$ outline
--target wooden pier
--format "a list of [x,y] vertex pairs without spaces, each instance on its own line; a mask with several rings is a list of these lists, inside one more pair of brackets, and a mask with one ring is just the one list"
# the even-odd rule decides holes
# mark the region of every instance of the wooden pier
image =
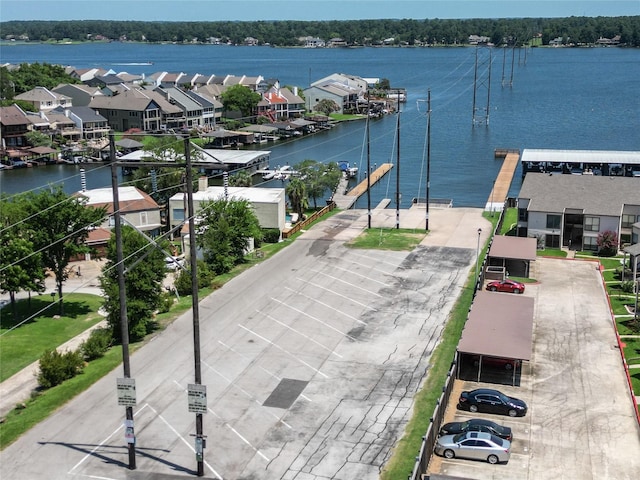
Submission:
[[389,163],[385,163],[372,172],[369,179],[366,178],[358,184],[352,189],[347,192],[344,191],[347,184],[346,179],[340,183],[336,193],[333,195],[333,199],[338,207],[342,209],[348,209],[352,207],[360,196],[366,193],[369,182],[373,185],[386,175],[393,167],[393,164]]
[[495,158],[503,158],[503,164],[501,169],[498,174],[494,183],[485,207],[485,211],[502,211],[509,192],[510,187],[520,158],[520,154],[519,150],[495,149]]

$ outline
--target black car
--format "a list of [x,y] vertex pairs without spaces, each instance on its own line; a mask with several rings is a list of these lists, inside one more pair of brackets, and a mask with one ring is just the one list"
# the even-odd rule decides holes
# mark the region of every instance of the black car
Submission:
[[440,430],[440,435],[449,435],[470,432],[486,432],[506,440],[512,441],[512,431],[510,427],[503,426],[489,420],[481,419],[472,419],[462,422],[453,422],[443,425]]
[[473,413],[478,412],[492,413],[506,415],[513,417],[520,416],[525,416],[527,411],[527,406],[525,402],[519,399],[508,396],[497,390],[489,389],[478,389],[470,391],[464,391],[461,393],[457,407],[463,410],[467,410]]

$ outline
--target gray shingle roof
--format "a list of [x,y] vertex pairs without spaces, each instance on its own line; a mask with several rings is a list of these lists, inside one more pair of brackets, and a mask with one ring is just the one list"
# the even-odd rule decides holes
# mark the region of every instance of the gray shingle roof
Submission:
[[579,209],[590,215],[620,216],[624,204],[640,205],[640,178],[626,177],[564,174],[554,175],[542,173],[528,173],[523,182],[518,198],[526,198],[530,199],[528,210],[544,212],[561,212],[567,209]]

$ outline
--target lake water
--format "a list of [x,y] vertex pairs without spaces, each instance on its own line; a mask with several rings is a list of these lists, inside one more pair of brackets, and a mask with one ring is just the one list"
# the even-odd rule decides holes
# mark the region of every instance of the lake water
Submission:
[[[305,88],[313,81],[335,72],[388,79],[393,87],[407,88],[408,99],[400,116],[400,188],[403,206],[408,206],[412,197],[424,197],[426,169],[426,92],[431,89],[431,198],[452,198],[455,206],[484,206],[502,162],[494,158],[494,149],[521,149],[532,148],[640,151],[640,49],[596,48],[583,49],[543,48],[515,51],[512,86],[502,86],[502,80],[511,78],[511,51],[505,56],[502,49],[492,49],[490,83],[488,79],[488,53],[479,50],[477,76],[483,83],[477,90],[477,108],[485,108],[489,96],[489,125],[472,125],[476,48],[399,48],[299,49],[196,45],[151,45],[112,43],[72,45],[0,45],[0,63],[43,62],[74,66],[78,68],[100,67],[148,75],[160,71],[228,75],[245,75],[279,79],[281,84]],[[346,161],[366,170],[365,121],[340,125],[329,132],[277,145],[269,144],[272,166],[297,163],[305,159],[321,161]],[[68,192],[80,190],[79,167],[63,165],[0,172],[0,190],[9,194],[62,182]],[[370,137],[371,164],[397,163],[397,117],[393,115],[371,122]],[[87,188],[110,186],[110,169],[102,165],[83,165],[87,170]],[[371,191],[373,205],[383,198],[395,198],[396,178],[393,171]],[[515,177],[511,193],[516,194],[521,183],[519,171]]]

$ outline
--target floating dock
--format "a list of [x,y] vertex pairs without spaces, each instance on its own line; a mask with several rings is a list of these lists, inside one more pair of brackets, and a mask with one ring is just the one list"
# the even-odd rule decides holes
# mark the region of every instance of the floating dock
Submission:
[[502,167],[495,180],[488,200],[485,206],[485,211],[502,211],[504,207],[515,172],[520,159],[520,154],[519,150],[495,149],[495,158],[504,158]]
[[366,178],[350,190],[345,192],[348,180],[346,179],[341,180],[336,192],[333,196],[333,200],[334,200],[339,209],[348,209],[352,207],[359,197],[366,193],[369,182],[373,185],[386,175],[393,167],[393,164],[389,163],[385,163],[372,172],[369,179]]

